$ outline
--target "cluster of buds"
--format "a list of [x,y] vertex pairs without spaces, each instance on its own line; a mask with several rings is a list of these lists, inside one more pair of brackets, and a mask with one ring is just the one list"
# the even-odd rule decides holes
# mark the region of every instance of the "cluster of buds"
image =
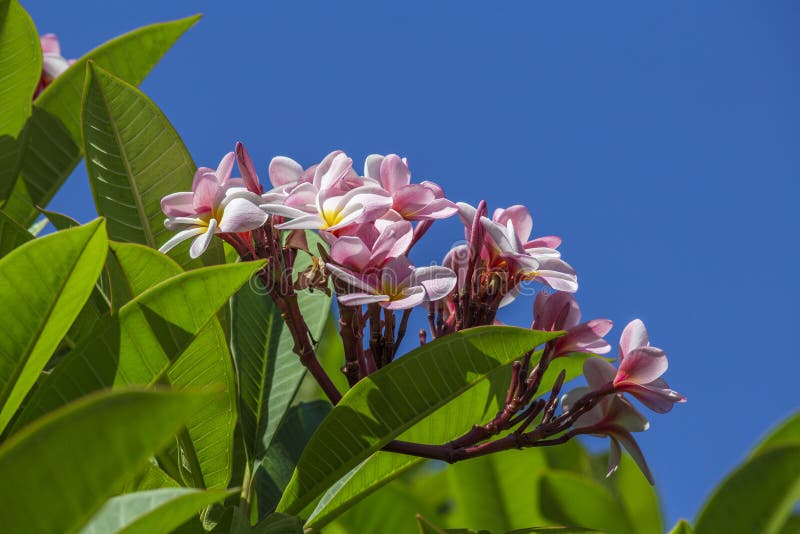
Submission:
[[[631,433],[645,430],[649,423],[623,395],[630,395],[655,412],[664,413],[686,398],[670,389],[660,377],[668,368],[664,351],[651,346],[644,324],[636,319],[623,330],[617,369],[605,358],[589,357],[582,368],[589,387],[579,387],[560,397],[565,375],[561,372],[546,398],[537,399],[544,375],[552,361],[578,353],[600,356],[612,350],[604,338],[613,325],[606,318],[580,322],[580,310],[573,294],[578,288],[576,271],[560,257],[558,236],[531,238],[532,216],[524,205],[495,210],[489,219],[485,201],[475,207],[446,199],[443,189],[433,182],[412,183],[407,160],[394,154],[367,156],[362,176],[353,169],[353,160],[340,150],[328,154],[319,164],[306,168],[288,157],[274,157],[269,166],[270,191],[262,187],[249,154],[240,142],[233,151],[224,156],[216,169],[201,167],[195,175],[191,192],[174,193],[161,200],[167,227],[177,233],[160,248],[165,252],[191,238],[190,254],[194,259],[204,253],[215,235],[231,245],[243,259],[267,258],[268,262],[258,277],[280,310],[294,341],[296,352],[334,404],[342,397],[316,359],[313,342],[297,303],[296,290],[329,290],[331,278],[339,306],[340,332],[345,351],[343,371],[351,386],[392,361],[405,334],[411,312],[416,307],[427,308],[431,338],[437,338],[471,327],[495,324],[497,311],[519,295],[525,283],[538,282],[545,287],[534,298],[532,330],[563,333],[548,343],[535,362],[532,350],[514,365],[505,405],[490,422],[475,426],[464,435],[446,444],[432,445],[393,441],[384,450],[453,462],[506,449],[559,444],[581,434],[606,436],[611,439],[609,474],[617,468],[622,447],[628,450],[650,481],[651,474]],[[407,255],[435,221],[457,214],[464,224],[466,243],[450,249],[441,266],[414,267]],[[298,252],[312,255],[311,267],[297,274],[294,267]],[[311,251],[305,232],[315,230],[327,246]],[[242,177],[231,177],[235,161]],[[427,331],[421,330],[420,343],[427,342]],[[398,324],[394,313],[403,310]]]

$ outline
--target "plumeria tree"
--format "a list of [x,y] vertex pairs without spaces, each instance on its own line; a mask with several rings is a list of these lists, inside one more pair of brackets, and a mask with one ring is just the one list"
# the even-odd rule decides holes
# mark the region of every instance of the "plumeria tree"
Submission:
[[[340,149],[313,164],[281,156],[251,156],[240,142],[213,167],[196,166],[180,138],[158,107],[135,86],[197,17],[143,27],[106,43],[76,61],[63,58],[55,34],[40,34],[17,0],[0,1],[0,159],[0,293],[10,312],[0,347],[0,470],[5,525],[10,532],[444,532],[451,528],[533,532],[555,528],[559,531],[658,532],[663,530],[652,474],[634,435],[650,427],[640,407],[663,415],[687,399],[666,384],[667,357],[637,318],[613,338],[610,319],[581,319],[576,270],[562,258],[557,236],[532,237],[532,215],[524,205],[488,210],[489,198],[473,207],[432,181],[414,181],[407,158],[395,154],[367,156],[362,168]],[[798,524],[791,514],[800,480],[798,419],[783,425],[716,491],[695,524],[697,532],[774,532]],[[45,207],[83,157],[99,218],[84,225]],[[454,216],[464,224],[463,240],[424,266],[415,266],[408,257],[436,221]],[[505,326],[502,307],[527,297],[531,311],[527,325]],[[775,479],[763,498],[743,494],[742,486],[765,475]],[[609,438],[609,452],[590,455],[577,436]],[[413,315],[427,319],[427,328],[408,334]],[[57,231],[38,237],[49,222]],[[685,521],[674,532],[692,532]]]

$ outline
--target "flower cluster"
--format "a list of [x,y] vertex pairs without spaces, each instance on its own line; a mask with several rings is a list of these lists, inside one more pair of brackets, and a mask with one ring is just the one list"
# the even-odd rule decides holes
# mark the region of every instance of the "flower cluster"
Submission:
[[[574,293],[578,288],[575,270],[560,257],[561,239],[555,236],[531,237],[534,222],[528,209],[520,205],[495,210],[489,218],[485,201],[475,207],[447,199],[442,188],[433,182],[412,183],[408,160],[396,155],[369,155],[361,175],[353,167],[353,160],[340,150],[329,153],[320,163],[307,168],[287,157],[274,157],[268,166],[269,190],[264,190],[246,148],[240,143],[223,157],[216,169],[200,167],[195,174],[191,192],[174,193],[162,199],[166,227],[177,233],[159,249],[165,252],[191,238],[190,256],[195,259],[205,252],[215,235],[232,245],[243,259],[264,258],[269,262],[258,275],[287,322],[298,355],[334,403],[342,396],[316,361],[312,339],[297,304],[295,290],[329,290],[330,278],[338,299],[341,330],[346,362],[342,369],[351,385],[391,362],[404,335],[412,308],[426,305],[433,339],[472,327],[495,324],[497,310],[519,296],[525,283],[537,282],[546,287],[534,298],[532,329],[556,334],[533,362],[533,350],[515,363],[505,406],[492,420],[441,446],[393,443],[387,449],[451,462],[509,448],[554,445],[583,434],[606,436],[612,440],[608,474],[617,469],[622,447],[626,448],[651,482],[652,476],[632,433],[647,430],[649,423],[624,396],[629,395],[656,412],[665,413],[686,398],[669,388],[661,376],[667,369],[666,353],[652,346],[642,321],[628,323],[621,336],[618,368],[601,356],[612,350],[605,338],[613,326],[608,318],[583,321]],[[464,224],[466,243],[451,248],[440,266],[414,267],[407,255],[435,221],[457,215]],[[559,396],[565,377],[562,371],[546,400],[537,398],[542,380],[553,360],[572,357],[578,352],[585,356],[583,373],[588,385]],[[300,273],[293,272],[298,251],[312,255],[311,267]],[[315,230],[326,246],[312,252],[306,234]],[[513,432],[493,441],[485,441],[512,428]],[[397,329],[394,312],[404,311]],[[242,177],[232,177],[235,161]],[[425,343],[428,335],[422,329],[419,343]]]

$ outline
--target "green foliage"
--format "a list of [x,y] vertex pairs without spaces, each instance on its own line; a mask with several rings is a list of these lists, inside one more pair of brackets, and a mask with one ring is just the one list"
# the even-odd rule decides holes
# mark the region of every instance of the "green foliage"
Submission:
[[30,240],[34,237],[30,232],[2,212],[0,212],[0,259],[22,244]]
[[[93,62],[88,62],[83,96],[82,129],[87,168],[98,213],[107,218],[109,236],[116,241],[139,243],[158,249],[174,234],[165,228],[160,202],[165,195],[182,190],[190,190],[196,166],[178,134],[157,106],[138,89],[99,67]],[[189,243],[183,244],[168,253],[180,263],[199,265],[199,261],[191,262],[187,252]],[[215,256],[215,263],[224,263],[221,240],[214,240],[212,249],[203,256],[206,260]]]
[[670,530],[669,534],[693,534],[693,530],[687,520],[681,520]]
[[164,488],[121,495],[110,499],[81,530],[81,534],[107,534],[111,533],[128,534],[149,534],[155,532],[169,532],[178,527],[198,513],[207,506],[222,500],[236,491],[211,490],[207,491],[184,488]]
[[510,327],[480,327],[450,335],[418,348],[361,381],[348,392],[313,436],[302,456],[278,508],[282,512],[297,513],[346,473],[401,433],[475,385],[486,380],[516,358],[561,333],[539,332]]
[[[131,84],[138,85],[166,52],[183,33],[197,21],[198,16],[147,26],[118,37],[87,53],[55,80],[36,100],[17,143],[0,143],[0,160],[3,164],[2,183],[13,188],[3,207],[5,213],[25,227],[29,226],[37,216],[36,206],[46,206],[81,159],[81,100],[86,63],[90,60]],[[33,51],[39,52],[38,38]],[[4,107],[0,108],[4,115],[9,108]]]
[[0,498],[4,504],[3,527],[9,532],[75,532],[114,493],[123,481],[141,467],[147,457],[160,448],[205,400],[208,395],[159,391],[127,391],[97,393],[72,403],[50,414],[15,434],[0,447]]
[[[484,421],[494,416],[504,402],[511,371],[507,367],[474,385],[440,408],[431,416],[411,427],[399,436],[400,440],[425,443],[444,443],[468,430],[477,421]],[[320,528],[334,517],[367,496],[414,467],[422,464],[426,460],[416,457],[379,451],[357,466],[328,490],[308,519],[308,527]],[[566,381],[571,380],[581,374],[582,365],[587,356],[576,354],[566,358],[559,358],[550,365],[540,387],[540,394],[548,393],[556,377],[562,370],[566,371]],[[557,450],[572,450],[569,445]],[[533,360],[539,357],[541,353],[535,353]]]
[[0,261],[0,298],[6,307],[4,334],[0,339],[0,430],[4,429],[28,392],[33,386],[42,370],[88,298],[105,261],[107,244],[103,219],[99,219],[83,227],[65,231],[32,241],[14,250]]

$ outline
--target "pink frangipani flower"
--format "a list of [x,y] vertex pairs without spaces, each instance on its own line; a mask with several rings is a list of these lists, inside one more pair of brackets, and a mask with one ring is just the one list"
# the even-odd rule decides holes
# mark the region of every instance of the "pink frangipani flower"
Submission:
[[413,238],[413,230],[410,222],[403,220],[383,226],[379,232],[373,225],[360,225],[358,234],[339,237],[334,239],[330,249],[330,258],[333,263],[359,273],[365,273],[372,269],[380,269],[384,264],[392,259],[406,254]]
[[597,390],[611,383],[615,391],[629,393],[653,411],[660,413],[669,412],[675,403],[686,403],[686,397],[669,388],[668,383],[659,377],[669,368],[666,353],[660,349],[650,346],[647,331],[641,320],[635,319],[625,327],[620,340],[620,356],[618,369],[606,361],[593,358],[584,362],[584,374],[591,388]]
[[247,190],[259,195],[263,194],[263,190],[251,158],[243,143],[237,141],[235,148],[236,159],[242,178],[244,185]]
[[392,209],[398,213],[407,220],[431,220],[447,218],[453,215],[457,212],[456,204],[445,198],[443,189],[433,182],[425,181],[418,184],[411,184],[411,175],[406,159],[394,154],[385,156],[373,154],[366,158],[364,172],[365,177],[376,181],[391,195],[393,200]]
[[67,60],[61,54],[60,44],[57,35],[50,33],[40,36],[41,47],[43,55],[42,70],[40,81],[35,91],[34,98],[40,93],[75,62],[75,60]]
[[190,249],[190,256],[195,259],[206,251],[214,234],[247,232],[259,227],[265,223],[267,216],[258,206],[260,196],[246,189],[241,179],[230,179],[235,154],[231,152],[224,157],[216,170],[202,167],[197,170],[194,178],[191,192],[182,192],[170,194],[162,199],[161,204],[162,210],[168,218],[164,223],[167,228],[178,233],[160,247],[160,251],[167,252],[184,240],[195,238]]
[[611,346],[603,338],[612,328],[612,322],[607,319],[594,319],[580,324],[581,313],[577,302],[573,295],[563,292],[558,292],[551,294],[541,290],[536,296],[533,307],[534,319],[531,329],[553,331],[567,330],[566,334],[554,341],[554,357],[561,356],[573,352],[581,352],[597,354],[605,354],[611,350]]
[[[619,394],[612,394],[604,397],[592,408],[577,419],[573,428],[575,433],[609,437],[611,444],[609,454],[607,476],[611,475],[618,468],[621,457],[621,445],[627,450],[651,485],[655,483],[653,477],[640,448],[631,433],[646,431],[649,427],[649,421]],[[562,408],[567,411],[581,398],[591,392],[590,388],[580,387],[572,390],[562,397]]]
[[371,271],[365,274],[359,273],[332,263],[327,263],[326,267],[330,273],[340,281],[348,285],[350,289],[348,293],[338,295],[339,301],[346,306],[357,306],[365,304],[376,303],[385,308],[393,310],[408,309],[426,302],[439,300],[451,293],[456,283],[455,274],[448,268],[437,266],[415,268],[405,256],[390,259],[381,269]]
[[315,168],[315,174],[312,182],[298,183],[282,200],[274,197],[267,199],[271,202],[260,205],[268,213],[288,218],[290,220],[279,225],[278,229],[314,229],[332,232],[356,223],[369,223],[383,215],[391,206],[391,197],[381,188],[375,185],[364,184],[352,175],[352,160],[343,153],[337,153],[327,166],[325,161]]

